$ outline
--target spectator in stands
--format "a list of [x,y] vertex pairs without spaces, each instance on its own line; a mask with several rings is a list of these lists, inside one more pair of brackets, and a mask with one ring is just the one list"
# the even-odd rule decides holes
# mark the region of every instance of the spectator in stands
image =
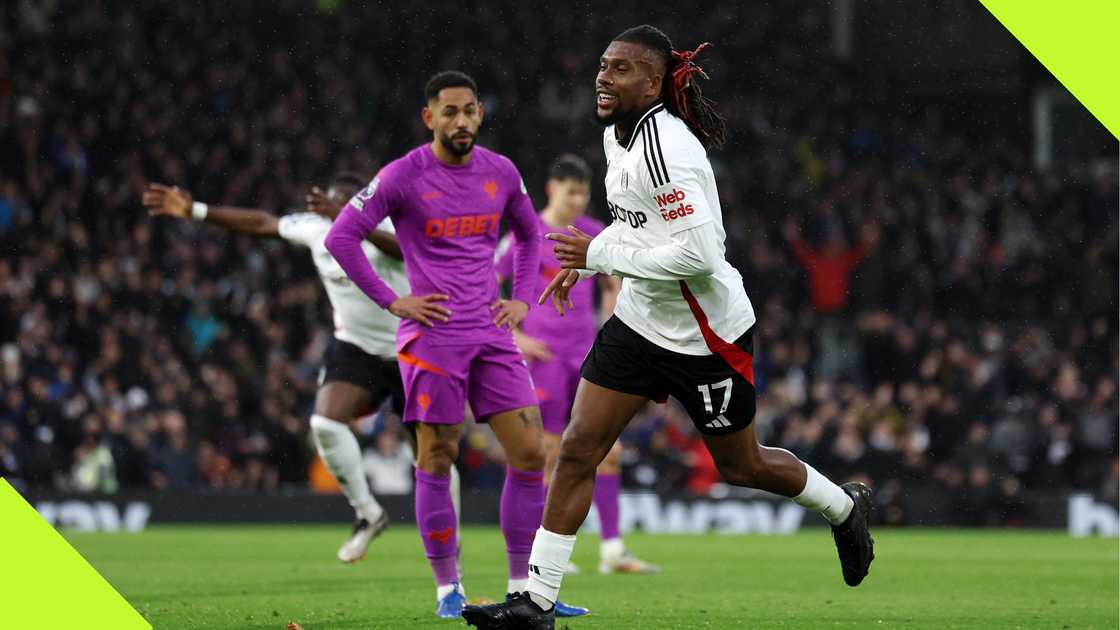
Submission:
[[878,230],[870,223],[863,227],[860,241],[855,247],[847,248],[840,227],[828,227],[823,247],[816,249],[802,239],[797,221],[791,218],[784,223],[783,235],[799,263],[805,270],[809,278],[810,301],[815,311],[822,314],[838,314],[847,310],[849,303],[849,293],[852,272],[874,246],[878,239]]
[[372,490],[376,495],[389,494],[408,494],[412,491],[413,477],[413,456],[408,446],[399,439],[399,426],[395,425],[381,430],[377,435],[373,449],[367,449],[363,457],[363,468],[366,474],[370,478]]

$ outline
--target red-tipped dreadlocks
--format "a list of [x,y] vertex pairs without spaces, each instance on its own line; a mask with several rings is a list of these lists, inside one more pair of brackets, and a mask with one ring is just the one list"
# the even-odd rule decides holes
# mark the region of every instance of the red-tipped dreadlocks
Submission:
[[703,42],[695,50],[680,52],[675,50],[671,51],[671,55],[677,62],[676,66],[671,70],[671,82],[668,93],[676,105],[678,111],[688,117],[688,104],[685,89],[691,86],[691,78],[693,74],[698,74],[705,79],[709,78],[702,68],[693,61],[705,48],[712,45],[708,42]]
[[708,76],[695,60],[698,55],[711,44],[707,42],[690,51],[676,51],[666,33],[650,25],[641,25],[626,30],[613,40],[640,44],[660,54],[666,65],[666,76],[663,80],[662,97],[669,111],[683,120],[707,149],[712,150],[721,147],[726,138],[726,119],[715,109],[715,103],[702,95],[699,83],[694,78],[694,74],[707,80]]

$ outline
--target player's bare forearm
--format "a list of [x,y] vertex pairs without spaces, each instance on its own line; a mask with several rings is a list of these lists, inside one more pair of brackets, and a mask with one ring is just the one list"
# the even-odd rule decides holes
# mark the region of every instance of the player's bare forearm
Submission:
[[236,208],[221,206],[210,206],[195,201],[189,190],[153,182],[148,184],[142,194],[141,202],[152,216],[168,216],[179,219],[193,218],[239,232],[259,236],[279,237],[278,219],[270,213],[261,210]]
[[386,255],[398,260],[403,260],[403,255],[400,248],[398,240],[394,234],[381,230],[376,230],[366,235],[366,240],[374,245],[379,250]]
[[205,219],[206,223],[215,224],[233,231],[254,236],[269,237],[279,237],[279,219],[271,213],[257,209],[248,209],[220,206],[210,206]]

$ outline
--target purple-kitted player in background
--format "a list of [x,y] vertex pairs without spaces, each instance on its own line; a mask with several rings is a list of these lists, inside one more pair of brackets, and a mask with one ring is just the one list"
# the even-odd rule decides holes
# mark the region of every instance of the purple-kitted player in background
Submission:
[[[533,305],[519,329],[514,330],[515,341],[528,361],[536,391],[543,424],[547,471],[551,470],[559,449],[561,435],[568,423],[583,360],[595,339],[600,323],[611,316],[621,283],[617,277],[597,275],[600,292],[600,316],[593,309],[595,283],[581,283],[573,286],[570,296],[576,308],[562,315],[550,305]],[[550,167],[546,186],[547,206],[538,214],[541,233],[564,231],[571,225],[592,237],[606,227],[597,220],[585,215],[590,197],[591,168],[581,158],[569,154],[558,157]],[[619,504],[622,447],[617,442],[597,469],[593,499],[599,517],[601,538],[599,572],[604,573],[649,573],[659,571],[658,567],[639,559],[625,549],[619,527]],[[538,294],[542,293],[561,268],[555,256],[553,242],[542,239],[537,287]],[[498,272],[501,279],[510,278],[514,271],[515,235],[510,233],[499,244]],[[570,573],[578,570],[574,565],[569,567]]]
[[[475,82],[464,73],[450,71],[437,74],[427,83],[422,117],[434,139],[387,165],[343,210],[326,238],[326,246],[349,277],[373,301],[402,319],[397,332],[397,349],[405,395],[404,422],[415,423],[417,440],[416,520],[437,585],[437,616],[458,618],[465,601],[458,568],[458,529],[450,491],[450,468],[457,457],[465,406],[469,403],[476,418],[492,427],[505,452],[508,464],[501,500],[501,527],[506,540],[509,569],[509,594],[525,588],[532,538],[540,523],[544,498],[541,422],[529,371],[509,332],[522,322],[535,295],[541,236],[535,212],[516,167],[506,157],[473,144],[484,115]],[[404,258],[412,295],[398,296],[377,274],[361,251],[361,242],[386,216],[392,219]],[[507,221],[519,244],[514,255],[512,300],[500,299],[493,260],[502,219]]]

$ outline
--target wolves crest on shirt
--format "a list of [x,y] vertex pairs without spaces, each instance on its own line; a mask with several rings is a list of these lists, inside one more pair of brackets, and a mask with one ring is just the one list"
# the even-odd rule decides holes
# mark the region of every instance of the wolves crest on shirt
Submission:
[[360,212],[364,209],[364,203],[373,197],[379,184],[379,176],[377,176],[363,189],[357,193],[350,203],[356,209]]

